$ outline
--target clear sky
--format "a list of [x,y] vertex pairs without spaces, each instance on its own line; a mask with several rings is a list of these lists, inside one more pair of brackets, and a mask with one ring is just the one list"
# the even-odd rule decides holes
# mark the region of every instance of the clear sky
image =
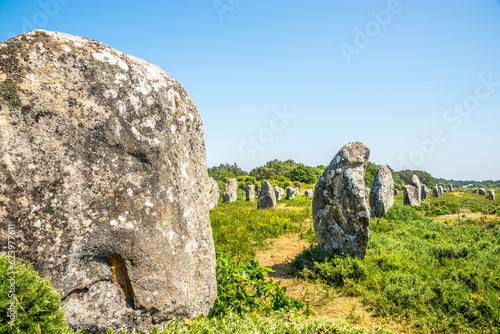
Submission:
[[153,62],[182,83],[197,105],[204,122],[208,166],[235,162],[247,171],[272,159],[290,159],[310,165],[328,164],[336,152],[345,144],[352,141],[363,141],[371,150],[370,160],[378,164],[385,163],[398,170],[407,168],[425,170],[437,177],[482,180],[500,178],[500,0],[325,0],[321,1],[273,0],[219,0],[103,1],[47,0],[34,1],[0,0],[0,40],[37,28],[58,31],[88,37],[105,43],[118,50]]

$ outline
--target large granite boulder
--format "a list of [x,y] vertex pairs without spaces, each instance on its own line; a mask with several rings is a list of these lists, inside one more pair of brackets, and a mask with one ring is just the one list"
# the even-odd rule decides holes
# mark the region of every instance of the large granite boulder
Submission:
[[436,185],[433,190],[433,197],[440,197],[441,195],[439,189],[440,188]]
[[418,188],[417,188],[413,186],[405,186],[404,189],[404,205],[417,206],[421,205],[420,198],[420,194]]
[[312,189],[309,189],[305,190],[305,194],[304,192],[305,197],[313,197],[313,191]]
[[417,188],[418,194],[418,200],[420,204],[421,198],[421,191],[422,193],[421,183],[417,175],[413,175],[412,178],[412,186],[416,188]]
[[247,185],[246,188],[246,201],[254,201],[255,199],[255,185]]
[[286,199],[291,200],[289,199],[293,199],[296,196],[297,192],[297,188],[295,188],[290,186],[286,188]]
[[453,185],[450,183],[447,188],[448,188],[448,190],[449,192],[453,192],[454,190]]
[[475,187],[472,191],[472,193],[476,193],[477,194],[478,193],[478,189],[476,188]]
[[258,208],[261,209],[270,209],[275,208],[276,204],[276,200],[275,191],[271,184],[267,181],[263,181],[261,190],[260,195],[258,199]]
[[[112,327],[145,332],[155,325],[161,327],[171,318],[193,318],[210,313],[217,294],[214,246],[207,205],[207,172],[203,126],[197,107],[181,84],[153,64],[122,53],[94,40],[55,32],[35,30],[0,43],[0,221],[3,230],[9,223],[16,227],[16,256],[30,261],[41,276],[47,277],[61,296],[66,317],[72,326],[84,327],[93,332]],[[7,234],[0,232],[0,244],[7,245]]]
[[392,173],[387,165],[380,165],[377,171],[377,173],[373,182],[369,197],[371,209],[371,217],[380,217],[384,216],[387,212],[394,204],[394,182],[392,177]]
[[478,190],[478,194],[481,195],[486,195],[486,190],[483,188],[479,188]]
[[226,182],[223,194],[223,202],[232,202],[236,201],[237,197],[237,195],[238,183],[236,179],[230,179]]
[[209,205],[209,210],[212,210],[216,208],[218,203],[219,195],[220,197],[220,192],[217,181],[216,181],[211,177],[209,177],[208,186],[209,184],[209,197],[208,201]]
[[491,189],[489,191],[489,198],[493,200],[495,200],[495,190]]
[[445,191],[443,187],[444,186],[438,186],[438,190],[441,197],[444,193],[445,193]]
[[345,145],[334,157],[317,182],[312,201],[314,226],[319,247],[323,251],[338,254],[344,254],[364,258],[369,236],[370,213],[368,199],[368,190],[365,184],[365,174],[370,152],[364,144],[359,142],[353,142]]

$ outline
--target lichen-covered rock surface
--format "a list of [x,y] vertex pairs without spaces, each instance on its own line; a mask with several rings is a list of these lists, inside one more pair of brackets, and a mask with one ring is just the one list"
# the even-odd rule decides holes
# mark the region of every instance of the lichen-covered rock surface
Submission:
[[285,192],[285,190],[284,189],[279,187],[280,186],[277,186],[274,188],[275,192],[276,201],[278,201],[282,200],[282,197]]
[[421,200],[421,198],[422,188],[421,183],[417,175],[413,175],[412,178],[412,186],[416,188],[417,188],[418,196],[417,195],[419,204]]
[[255,185],[247,185],[246,188],[246,201],[254,201],[255,199]]
[[305,197],[313,197],[313,190],[311,189],[306,189],[304,193]]
[[415,206],[420,206],[421,202],[420,197],[420,193],[419,189],[413,186],[405,186],[404,189],[404,205]]
[[286,199],[292,199],[296,196],[297,192],[298,192],[296,188],[289,186],[286,189]]
[[391,171],[387,165],[380,165],[377,171],[370,193],[369,197],[371,209],[371,217],[380,217],[384,216],[387,212],[394,204],[394,183]]
[[[41,276],[46,276],[61,295],[66,315],[71,325],[98,331],[111,327],[145,331],[172,318],[193,318],[211,311],[216,295],[215,253],[206,200],[207,169],[202,121],[196,106],[182,86],[158,67],[140,59],[124,54],[96,41],[66,34],[37,30],[0,42],[0,222],[2,232],[9,223],[16,227],[17,257],[29,260]],[[1,251],[5,249],[7,235],[3,231],[0,236]]]
[[209,190],[208,194],[208,198],[209,210],[212,210],[216,208],[218,204],[218,200],[220,195],[220,192],[217,181],[211,177],[209,177],[208,186]]
[[236,201],[237,197],[238,181],[235,179],[230,179],[225,183],[225,188],[223,194],[223,202],[232,202]]
[[313,218],[316,235],[319,246],[322,251],[338,254],[344,254],[364,258],[369,236],[370,212],[368,200],[368,189],[365,185],[365,173],[370,151],[363,143],[353,142],[345,145],[335,156],[317,182],[313,198]]
[[258,200],[258,208],[261,209],[274,209],[276,206],[276,198],[275,191],[270,182],[266,180],[262,182],[262,186]]

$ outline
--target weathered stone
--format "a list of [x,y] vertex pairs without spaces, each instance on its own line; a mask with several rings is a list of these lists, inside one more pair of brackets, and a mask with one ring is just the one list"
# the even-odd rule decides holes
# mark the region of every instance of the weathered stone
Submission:
[[313,197],[313,191],[312,189],[309,189],[305,190],[305,194],[304,192],[305,197]]
[[493,200],[495,200],[495,190],[491,189],[489,191],[489,198]]
[[478,194],[481,195],[486,195],[486,192],[484,188],[479,188],[478,190]]
[[223,202],[232,202],[236,201],[237,197],[237,195],[238,183],[236,179],[230,179],[225,183],[225,188],[223,194]]
[[262,182],[261,195],[258,200],[258,208],[261,209],[270,209],[275,208],[276,204],[276,198],[274,189],[271,184],[267,181],[263,181],[265,182]]
[[424,200],[422,199],[427,199],[427,196],[430,191],[426,185],[424,184],[422,184],[421,193],[421,199]]
[[404,205],[417,206],[421,205],[420,204],[420,196],[418,188],[417,188],[413,186],[405,186],[404,189]]
[[477,194],[478,193],[478,189],[476,188],[475,187],[472,191],[472,193],[476,193]]
[[441,197],[445,192],[443,186],[438,186],[438,190]]
[[453,192],[454,190],[453,185],[450,183],[447,188],[448,188],[448,190],[449,192]]
[[[30,261],[42,277],[47,277],[61,296],[66,316],[72,326],[88,328],[93,331],[104,331],[109,327],[146,332],[156,325],[161,328],[171,318],[193,318],[210,312],[217,294],[214,246],[209,218],[205,146],[202,122],[196,106],[180,83],[154,65],[120,52],[93,40],[60,33],[35,30],[0,43],[0,89],[10,87],[10,94],[0,94],[0,223],[3,231],[9,223],[16,227],[16,256]],[[7,245],[7,233],[0,233],[0,244]]]
[[365,173],[370,151],[363,143],[353,142],[345,145],[334,157],[317,182],[312,203],[314,226],[319,247],[323,251],[338,254],[344,254],[364,258],[369,236],[370,212],[369,208],[367,187],[365,185]]
[[421,194],[422,190],[421,187],[421,183],[417,175],[413,175],[412,178],[412,186],[416,188],[417,188],[418,194],[418,201],[420,204],[421,198]]
[[387,165],[380,165],[377,171],[377,173],[373,182],[369,197],[371,209],[371,217],[380,217],[384,216],[387,212],[394,204],[394,182],[392,177],[392,173]]
[[253,185],[247,185],[246,190],[246,201],[254,201],[255,199],[255,186]]
[[433,190],[433,197],[439,197],[441,196],[438,186],[435,186]]
[[209,210],[212,210],[216,208],[218,204],[218,198],[219,200],[220,193],[217,181],[216,181],[211,177],[209,177],[209,183],[208,181],[209,189],[209,197],[208,201],[209,203]]
[[397,189],[394,190],[394,195],[399,195],[399,190]]
[[297,188],[294,188],[290,186],[286,188],[286,199],[292,199],[296,196],[297,192]]
[[285,192],[285,190],[277,186],[274,188],[275,192],[275,196],[277,201],[282,200],[282,197]]

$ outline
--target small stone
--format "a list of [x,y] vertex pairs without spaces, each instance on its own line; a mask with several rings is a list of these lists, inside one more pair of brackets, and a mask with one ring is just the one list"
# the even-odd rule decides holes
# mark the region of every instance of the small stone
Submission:
[[404,189],[404,205],[416,206],[420,206],[420,194],[418,188],[417,188],[413,186],[405,186]]
[[313,197],[313,191],[312,189],[309,189],[305,190],[305,194],[304,192],[305,197]]
[[258,200],[258,208],[261,209],[274,209],[276,205],[276,198],[274,189],[271,184],[267,181],[262,182],[261,195]]
[[491,189],[489,191],[489,198],[493,200],[495,200],[495,190]]
[[377,171],[377,173],[373,182],[369,197],[371,209],[371,217],[380,217],[384,216],[387,212],[394,204],[394,182],[392,177],[392,173],[387,165],[380,165]]
[[418,194],[418,200],[420,206],[421,197],[421,193],[422,191],[421,187],[421,183],[417,175],[413,175],[412,178],[412,186],[416,188],[417,188]]
[[275,192],[276,199],[277,201],[282,200],[282,197],[285,192],[285,190],[277,186],[274,188]]
[[286,188],[286,199],[291,200],[289,199],[293,199],[296,195],[297,193],[297,189],[290,186]]
[[223,202],[232,202],[236,201],[237,197],[237,193],[238,183],[236,179],[229,179],[225,185],[225,188],[223,194]]
[[255,199],[255,185],[247,185],[246,188],[246,201],[254,201]]
[[478,194],[481,195],[486,195],[486,192],[484,188],[479,188],[478,190]]

